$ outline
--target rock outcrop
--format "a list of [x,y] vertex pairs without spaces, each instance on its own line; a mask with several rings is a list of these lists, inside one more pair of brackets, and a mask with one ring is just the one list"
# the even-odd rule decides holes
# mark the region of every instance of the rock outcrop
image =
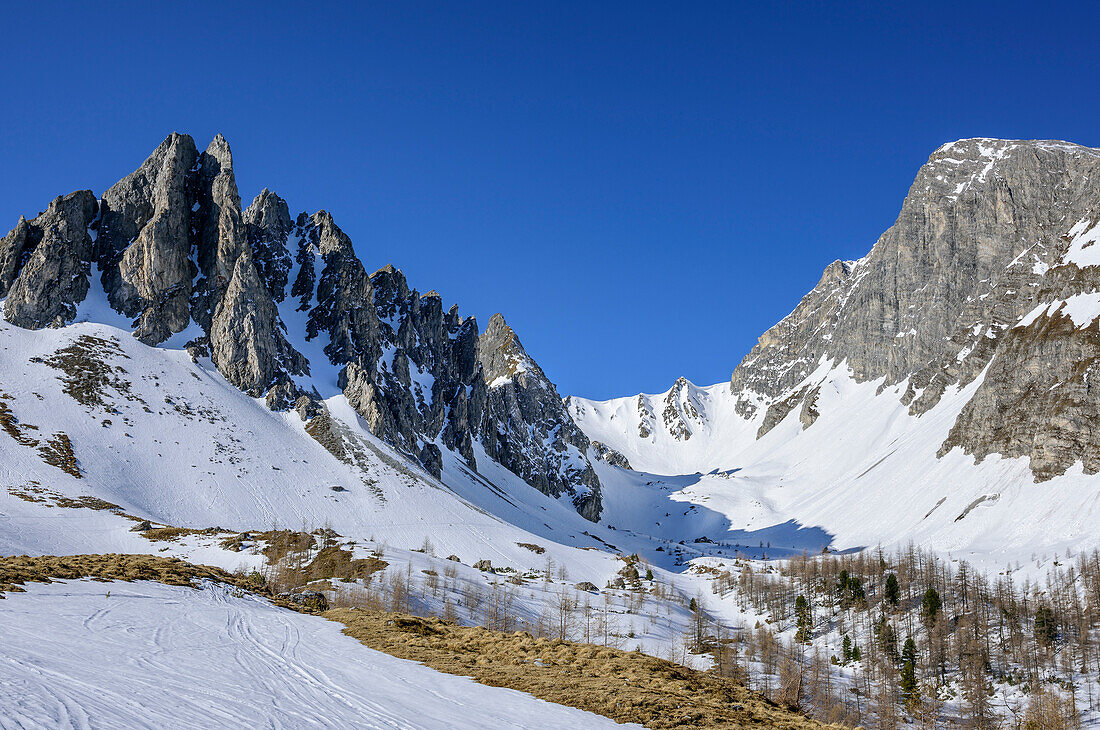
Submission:
[[[30,329],[71,324],[91,285],[101,285],[112,308],[133,319],[133,335],[148,345],[158,345],[185,331],[192,358],[208,357],[229,382],[277,410],[295,409],[310,422],[327,414],[319,389],[339,388],[370,431],[439,479],[445,467],[444,449],[476,469],[477,448],[545,494],[568,499],[588,519],[597,520],[601,509],[600,484],[587,457],[589,442],[574,424],[551,382],[521,347],[515,334],[497,314],[483,334],[472,317],[461,318],[455,305],[446,310],[438,293],[419,294],[392,265],[368,275],[349,238],[325,211],[291,217],[287,203],[265,188],[243,212],[228,143],[219,134],[201,154],[188,135],[171,134],[137,170],[107,190],[99,200],[88,190],[57,199],[33,221],[22,220],[0,243],[0,292],[7,321]],[[319,382],[319,373],[334,373],[331,384]]]
[[500,314],[495,314],[478,340],[477,353],[488,388],[481,428],[482,441],[489,456],[518,474],[541,491],[556,497],[568,492],[579,512],[588,519],[596,520],[602,508],[598,479],[586,455],[590,441],[573,422],[555,388],[539,367],[527,354],[515,333]]
[[730,386],[737,399],[736,409],[747,418],[767,408],[760,437],[798,405],[803,427],[811,427],[817,416],[816,391],[807,377],[824,362],[849,368],[857,381],[882,380],[883,387],[908,381],[903,401],[915,417],[935,406],[949,387],[964,386],[985,375],[940,452],[958,447],[980,459],[993,453],[1029,457],[1036,480],[1060,474],[1078,460],[1090,474],[1100,468],[1100,432],[1096,428],[1099,391],[1088,383],[1097,366],[1096,318],[1079,326],[1052,306],[1022,327],[1017,324],[1038,306],[1093,294],[1100,289],[1100,257],[1088,266],[1069,260],[1093,227],[1100,204],[1100,151],[1061,142],[971,139],[942,146],[920,170],[895,222],[862,260],[829,264],[818,284],[785,319],[765,333],[733,373]]
[[186,328],[190,321],[190,297],[195,270],[191,258],[194,189],[196,185],[198,154],[192,139],[187,135],[171,134],[138,169],[103,194],[97,243],[104,288],[112,307],[135,320],[135,337],[148,344],[157,344]]
[[22,218],[15,229],[0,241],[0,298],[5,297],[4,313],[7,320],[21,327],[34,328],[62,325],[72,320],[76,313],[76,305],[84,299],[88,290],[94,244],[89,228],[98,217],[98,204],[91,191],[78,191],[52,201],[47,210],[29,222]]

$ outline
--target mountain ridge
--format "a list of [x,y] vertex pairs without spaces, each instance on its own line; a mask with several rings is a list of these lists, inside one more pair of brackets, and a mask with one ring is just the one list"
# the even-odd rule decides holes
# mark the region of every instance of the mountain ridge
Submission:
[[493,372],[491,388],[483,375],[495,368],[495,348],[510,348],[513,340],[497,336],[508,325],[496,314],[483,334],[472,317],[461,318],[455,305],[445,312],[437,293],[419,294],[391,264],[368,275],[351,242],[325,210],[292,218],[285,201],[266,188],[243,210],[235,179],[231,149],[220,133],[201,154],[189,136],[174,132],[134,171],[98,197],[88,190],[55,199],[47,210],[28,222],[24,217],[0,243],[0,292],[7,321],[31,329],[71,324],[90,289],[101,284],[109,308],[130,319],[134,337],[151,347],[182,336],[193,358],[208,357],[229,382],[276,410],[296,409],[302,415],[324,410],[323,399],[341,391],[373,432],[439,478],[443,449],[452,450],[476,470],[473,442],[482,443],[485,453],[548,495],[570,499],[580,513],[593,521],[601,514],[600,483],[587,457],[588,441],[572,423],[551,382],[524,351],[529,367],[513,372]]

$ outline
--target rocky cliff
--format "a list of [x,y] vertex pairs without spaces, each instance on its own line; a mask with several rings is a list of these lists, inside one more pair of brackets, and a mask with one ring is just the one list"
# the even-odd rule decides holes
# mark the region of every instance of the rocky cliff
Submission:
[[72,322],[91,287],[101,287],[111,308],[131,319],[134,337],[154,347],[178,335],[195,357],[208,357],[229,382],[275,409],[297,408],[304,419],[324,412],[323,399],[342,392],[370,430],[438,478],[444,466],[443,450],[450,450],[476,470],[476,448],[547,495],[568,498],[582,515],[596,521],[601,511],[600,485],[588,457],[589,441],[571,420],[553,385],[498,314],[482,334],[474,318],[460,316],[456,305],[446,310],[438,293],[419,294],[392,265],[368,274],[348,238],[326,211],[292,217],[286,202],[265,188],[244,211],[235,181],[231,148],[219,134],[201,154],[189,135],[173,134],[134,172],[100,195],[85,190],[57,198],[34,220],[22,219],[0,243],[0,295],[5,319],[24,328],[60,327]]
[[805,429],[816,420],[816,383],[806,380],[822,362],[843,363],[858,381],[882,380],[882,387],[907,382],[903,400],[915,417],[935,406],[948,388],[982,381],[941,448],[941,454],[958,447],[980,459],[994,453],[1029,457],[1037,481],[1062,473],[1080,459],[1089,474],[1100,468],[1100,391],[1089,380],[1097,375],[1100,340],[1095,304],[1100,288],[1100,258],[1092,247],[1100,203],[1100,151],[1062,142],[970,139],[941,146],[918,172],[896,221],[862,260],[830,263],[818,284],[785,319],[766,332],[733,373],[730,384],[739,414],[747,418],[766,408],[758,436],[762,436],[797,407]]

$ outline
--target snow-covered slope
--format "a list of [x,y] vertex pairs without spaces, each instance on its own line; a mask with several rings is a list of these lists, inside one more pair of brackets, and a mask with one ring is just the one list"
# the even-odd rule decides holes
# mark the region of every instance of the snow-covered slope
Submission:
[[[755,546],[761,541],[792,545],[787,537],[795,526],[825,530],[836,549],[901,544],[912,540],[937,550],[967,554],[981,562],[1026,559],[1033,553],[1051,553],[1097,546],[1094,526],[1100,517],[1100,479],[1082,473],[1081,466],[1037,486],[1025,458],[989,457],[979,464],[957,449],[937,459],[937,451],[978,383],[945,397],[937,407],[916,418],[898,401],[905,388],[900,384],[879,393],[880,382],[856,383],[844,367],[823,366],[809,378],[822,383],[818,400],[819,419],[804,431],[796,409],[760,439],[755,438],[765,413],[746,420],[734,411],[728,383],[697,389],[710,417],[686,442],[678,440],[661,423],[648,438],[638,437],[637,397],[595,402],[573,397],[569,404],[575,419],[590,437],[622,453],[635,467],[652,473],[634,476],[618,468],[600,465],[606,493],[614,494],[614,478],[604,472],[621,472],[621,478],[673,484],[686,479],[657,475],[691,474],[690,486],[673,489],[674,499],[688,501],[724,516],[732,533],[698,532],[712,539]],[[617,507],[613,497],[606,497],[609,521],[628,506]],[[647,401],[661,403],[665,396],[643,396]],[[818,533],[816,548],[831,543]]]
[[[990,561],[1100,545],[1093,526],[1100,515],[1100,399],[1095,383],[1100,373],[1100,260],[1097,256],[1100,165],[1099,150],[1058,142],[972,139],[941,146],[919,171],[896,222],[860,261],[835,261],[789,315],[763,334],[726,383],[700,388],[681,378],[665,393],[595,402],[575,397],[565,399],[572,418],[596,445],[602,461],[661,475],[700,474],[689,489],[674,493],[725,515],[735,540],[745,540],[744,531],[789,524],[818,528],[835,537],[833,547],[849,548],[914,541],[941,551],[962,551]],[[607,489],[609,465],[600,467],[601,481]]]
[[[52,508],[46,492],[68,497],[91,496],[116,504],[129,514],[158,523],[189,528],[221,527],[227,530],[313,529],[327,526],[348,537],[377,540],[412,550],[429,539],[442,554],[454,553],[471,563],[484,558],[523,569],[538,561],[517,542],[549,542],[563,545],[555,560],[572,563],[579,575],[594,570],[591,580],[615,573],[613,557],[581,549],[605,544],[587,534],[612,535],[577,514],[570,505],[540,493],[488,458],[479,459],[478,473],[448,451],[440,481],[372,435],[340,394],[325,401],[330,417],[312,434],[294,412],[275,412],[231,385],[206,358],[194,362],[185,350],[143,345],[125,331],[97,323],[78,323],[62,329],[26,330],[0,321],[0,419],[0,553],[150,552],[154,545],[129,529],[133,523],[110,512]],[[42,449],[62,433],[71,449],[75,473],[52,464]]]
[[535,699],[524,693],[484,685],[375,651],[342,634],[338,623],[277,608],[265,601],[220,584],[206,583],[198,590],[151,583],[70,581],[28,586],[27,592],[8,595],[0,612],[0,635],[4,636],[0,676],[0,728],[81,728],[85,727],[176,728],[257,727],[280,728],[526,728],[535,723],[543,728],[622,727],[607,718]]

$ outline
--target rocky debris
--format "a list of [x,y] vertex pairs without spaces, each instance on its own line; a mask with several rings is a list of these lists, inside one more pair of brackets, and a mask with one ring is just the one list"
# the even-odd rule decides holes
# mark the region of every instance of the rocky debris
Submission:
[[278,597],[305,608],[312,611],[321,612],[328,610],[329,606],[327,599],[324,594],[317,591],[308,590],[295,593],[287,592],[278,594]]
[[576,584],[575,588],[580,591],[594,593],[598,593],[599,591],[596,585],[588,581],[583,581]]
[[447,557],[447,560],[454,562],[461,562],[460,558],[456,555],[452,554]]
[[152,524],[147,520],[143,520],[132,527],[130,531],[135,532],[143,532],[148,531],[153,529]]
[[474,563],[473,566],[476,569],[480,571],[494,573],[495,571],[490,560],[486,559],[482,559]]
[[66,325],[74,319],[77,305],[87,294],[95,244],[89,230],[98,217],[99,203],[90,191],[78,191],[52,201],[47,210],[29,222],[21,218],[16,228],[0,242],[0,298],[4,298],[4,315],[8,321],[21,327],[34,328]]
[[599,441],[592,441],[591,445],[595,458],[610,465],[629,470],[632,468],[629,462],[625,456],[614,449]]
[[[9,321],[28,328],[68,324],[89,289],[88,277],[97,266],[111,307],[134,320],[134,337],[154,346],[194,324],[203,332],[185,346],[194,361],[208,356],[228,381],[274,410],[296,410],[315,437],[347,457],[347,446],[307,378],[318,368],[338,368],[340,389],[371,431],[438,479],[442,475],[443,449],[451,450],[474,469],[477,442],[494,459],[549,496],[569,498],[583,516],[596,521],[601,509],[600,484],[587,458],[588,441],[573,422],[554,388],[498,314],[483,334],[472,317],[461,318],[455,305],[445,310],[437,292],[420,295],[391,264],[368,276],[348,237],[325,211],[291,217],[287,203],[265,188],[242,213],[229,144],[219,134],[201,154],[189,136],[172,133],[133,174],[113,185],[98,202],[90,191],[57,199],[34,221],[22,220],[0,243],[0,296],[7,295],[4,314]],[[320,340],[327,363],[310,363],[290,342],[280,312],[290,310],[305,320],[305,341]]]

